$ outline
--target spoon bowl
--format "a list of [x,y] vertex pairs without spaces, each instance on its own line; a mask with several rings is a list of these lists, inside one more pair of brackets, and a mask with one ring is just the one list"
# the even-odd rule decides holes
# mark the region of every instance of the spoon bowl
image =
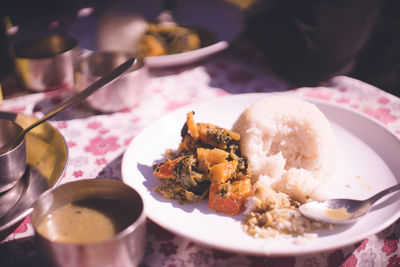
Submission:
[[356,222],[359,218],[367,214],[374,203],[383,197],[396,191],[400,190],[400,183],[397,184],[379,192],[369,198],[364,200],[346,199],[342,198],[336,199],[331,199],[321,202],[313,201],[300,206],[299,211],[305,216],[315,220],[335,224],[347,224]]

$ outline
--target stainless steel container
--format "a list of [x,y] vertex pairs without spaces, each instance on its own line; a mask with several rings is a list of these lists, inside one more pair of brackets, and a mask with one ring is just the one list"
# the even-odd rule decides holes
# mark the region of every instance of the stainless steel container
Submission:
[[[146,219],[144,203],[139,194],[133,189],[121,182],[117,181],[102,179],[89,179],[67,183],[45,193],[37,200],[33,206],[33,210],[31,219],[35,230],[40,253],[44,266],[83,266],[87,267],[94,266],[137,266],[140,262],[144,255],[146,240]],[[100,242],[78,244],[64,243],[52,241],[47,237],[37,232],[41,220],[55,210],[68,204],[86,199],[97,199],[95,198],[116,200],[120,203],[128,204],[130,208],[125,211],[127,215],[134,213],[134,219],[130,225],[110,239]]]
[[51,35],[25,40],[14,45],[15,67],[18,78],[24,87],[29,90],[38,91],[47,91],[61,88],[74,89],[74,79],[73,64],[79,54],[78,41],[71,37],[60,35]]
[[[86,103],[93,109],[104,112],[115,112],[130,108],[138,104],[143,97],[149,81],[148,70],[141,59],[137,59],[133,66],[122,76],[118,79],[100,89],[86,99]],[[95,81],[126,60],[131,57],[135,57],[135,55],[127,52],[111,51],[97,51],[99,52],[88,53],[80,57],[75,66],[75,87],[78,92],[82,90]]]
[[[20,179],[23,175],[25,171],[27,166],[26,149],[25,140],[24,140],[18,144],[18,145],[7,152],[0,155],[0,193],[5,191],[13,187]],[[10,120],[0,118],[0,147],[12,141],[18,133],[23,131],[22,127],[16,123]]]

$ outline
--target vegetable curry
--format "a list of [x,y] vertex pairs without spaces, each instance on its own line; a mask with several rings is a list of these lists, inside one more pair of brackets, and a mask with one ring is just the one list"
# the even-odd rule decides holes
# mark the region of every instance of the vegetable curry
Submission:
[[239,143],[241,137],[238,133],[207,123],[196,123],[193,117],[195,112],[189,112],[185,123],[181,131],[182,140],[176,152],[170,153],[172,158],[155,165],[153,173],[162,183],[154,189],[168,199],[177,199],[181,204],[194,202],[208,197],[208,204],[209,208],[215,211],[231,215],[235,215],[239,214],[243,207],[246,199],[251,193],[250,171],[248,165],[248,160],[245,156],[241,154]]

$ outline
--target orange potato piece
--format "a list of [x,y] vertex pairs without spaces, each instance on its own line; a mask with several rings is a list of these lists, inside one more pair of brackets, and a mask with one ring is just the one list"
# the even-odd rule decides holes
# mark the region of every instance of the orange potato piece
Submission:
[[239,181],[234,181],[231,186],[231,193],[243,198],[247,198],[251,193],[252,189],[251,179],[247,178],[246,179],[238,180]]
[[197,156],[197,160],[199,165],[199,169],[203,171],[204,172],[208,171],[209,168],[218,163],[225,162],[227,157],[229,156],[229,153],[223,150],[215,148],[213,149],[207,149],[199,147],[196,152]]
[[233,177],[236,172],[237,166],[237,161],[231,161],[229,162],[224,162],[213,165],[210,169],[210,174],[209,172],[211,182],[214,183],[223,183]]

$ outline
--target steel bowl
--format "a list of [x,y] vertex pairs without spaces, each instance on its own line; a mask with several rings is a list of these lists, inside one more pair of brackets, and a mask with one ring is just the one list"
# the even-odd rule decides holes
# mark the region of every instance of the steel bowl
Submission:
[[[25,137],[27,166],[25,172],[17,184],[10,189],[0,194],[0,240],[3,240],[12,233],[21,221],[32,212],[31,206],[43,192],[58,185],[65,170],[68,160],[68,148],[65,139],[57,129],[48,122],[46,122],[29,131]],[[13,113],[0,111],[0,118],[6,120],[16,123],[23,128],[27,127],[37,120],[37,118],[20,113]],[[0,169],[3,169],[2,165],[0,165]]]
[[17,43],[13,46],[15,61],[15,71],[21,83],[26,89],[36,91],[47,91],[62,88],[74,89],[74,78],[73,65],[79,54],[78,41],[74,38],[62,35],[50,35],[47,36],[29,39]]
[[[86,179],[67,183],[46,192],[34,203],[31,218],[36,235],[36,239],[40,255],[43,262],[44,266],[83,266],[87,267],[94,266],[137,266],[140,262],[144,255],[146,240],[146,219],[144,203],[140,195],[133,189],[127,185],[119,181],[103,179]],[[53,238],[38,231],[39,225],[44,218],[59,208],[72,203],[76,203],[87,199],[91,200],[102,199],[113,200],[120,204],[126,208],[126,215],[133,215],[129,225],[121,231],[109,239],[98,242],[83,243],[78,242],[74,243],[55,241]],[[52,233],[57,233],[57,225],[52,224],[48,226]],[[118,208],[116,205],[112,207]]]
[[[133,66],[122,76],[118,79],[100,89],[92,95],[88,97],[85,101],[90,108],[103,112],[115,112],[130,108],[138,104],[143,97],[149,81],[148,70],[141,59],[137,58]],[[75,87],[78,92],[82,90],[95,81],[129,58],[136,56],[128,52],[110,51],[96,51],[98,52],[87,53],[80,57],[75,64]]]
[[[22,177],[26,170],[27,165],[26,150],[25,140],[24,140],[4,154],[0,154],[0,193],[8,190],[18,183],[18,182]],[[16,123],[10,120],[0,118],[0,147],[12,141],[18,133],[23,131],[22,127]]]

